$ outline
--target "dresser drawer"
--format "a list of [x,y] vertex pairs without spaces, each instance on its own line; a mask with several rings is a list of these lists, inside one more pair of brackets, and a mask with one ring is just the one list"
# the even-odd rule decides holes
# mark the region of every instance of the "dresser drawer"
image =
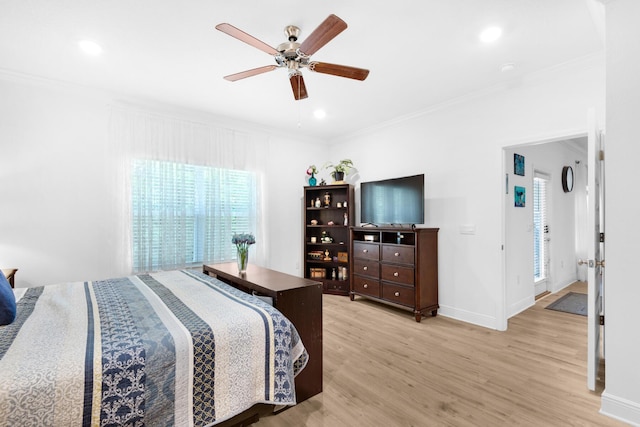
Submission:
[[355,274],[353,277],[353,291],[359,293],[376,297],[380,298],[380,284],[379,280],[360,276]]
[[414,286],[414,268],[404,266],[388,264],[382,264],[381,269],[381,279],[385,281],[390,281],[408,285],[409,286]]
[[349,291],[348,282],[346,281],[327,281],[323,283],[323,291],[326,292],[331,292],[348,293]]
[[379,260],[379,245],[375,244],[366,243],[360,242],[354,242],[354,255],[353,253],[354,258],[368,259],[373,260]]
[[378,261],[369,260],[363,259],[354,259],[354,273],[375,278],[375,279],[379,279],[379,272],[380,266]]
[[414,306],[415,292],[414,288],[410,287],[395,285],[387,283],[382,283],[382,298],[389,301],[399,304],[407,306]]
[[382,249],[382,261],[393,262],[398,263],[409,264],[413,265],[415,263],[414,256],[414,247],[406,247],[395,245],[384,245]]

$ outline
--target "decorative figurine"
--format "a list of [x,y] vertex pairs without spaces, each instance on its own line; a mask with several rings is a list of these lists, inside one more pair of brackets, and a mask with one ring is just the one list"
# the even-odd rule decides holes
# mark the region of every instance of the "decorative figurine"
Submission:
[[333,242],[333,238],[329,236],[327,232],[326,231],[322,231],[321,236],[321,243],[331,243]]
[[324,197],[324,207],[330,207],[331,205],[331,195],[329,192],[325,192]]
[[330,254],[328,249],[325,249],[324,255],[325,253],[324,261],[331,261],[331,259]]

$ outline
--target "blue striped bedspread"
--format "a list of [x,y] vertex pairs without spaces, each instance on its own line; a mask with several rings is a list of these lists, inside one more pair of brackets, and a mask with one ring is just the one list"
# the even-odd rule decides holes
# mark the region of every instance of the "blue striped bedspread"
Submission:
[[308,356],[294,326],[276,309],[254,297],[201,273],[184,270],[146,274],[109,280],[73,283],[15,290],[18,307],[16,322],[0,328],[0,426],[108,426],[119,425],[142,426],[207,426],[223,421],[258,403],[295,405],[294,377],[305,366]]

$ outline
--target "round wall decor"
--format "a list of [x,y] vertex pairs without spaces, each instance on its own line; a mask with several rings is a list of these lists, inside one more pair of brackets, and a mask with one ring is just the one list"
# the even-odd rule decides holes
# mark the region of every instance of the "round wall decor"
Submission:
[[562,170],[562,183],[563,191],[566,193],[571,192],[573,189],[574,183],[574,179],[573,170],[571,166],[564,166]]

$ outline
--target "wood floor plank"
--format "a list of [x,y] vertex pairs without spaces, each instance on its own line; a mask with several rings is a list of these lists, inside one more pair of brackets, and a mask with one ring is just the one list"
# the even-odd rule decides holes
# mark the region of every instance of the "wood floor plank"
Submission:
[[428,317],[418,324],[410,313],[364,299],[353,301],[341,296],[323,295],[324,319],[324,392],[277,415],[261,419],[256,427],[379,426],[620,426],[625,424],[599,414],[601,383],[597,392],[590,392],[586,386],[586,317],[543,308],[569,291],[586,293],[586,284],[577,283],[560,292],[540,298],[533,307],[510,319],[507,332],[493,331],[441,316]]

